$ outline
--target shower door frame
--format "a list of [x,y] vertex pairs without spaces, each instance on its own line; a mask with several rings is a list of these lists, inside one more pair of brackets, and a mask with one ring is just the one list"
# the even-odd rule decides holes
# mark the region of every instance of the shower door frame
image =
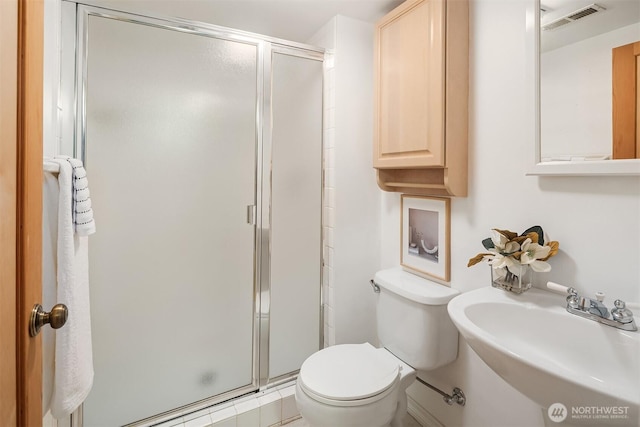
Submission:
[[[85,166],[87,150],[86,131],[87,125],[86,106],[88,51],[88,21],[92,16],[218,39],[237,42],[256,46],[256,148],[254,238],[254,306],[252,362],[252,383],[132,423],[127,426],[150,425],[174,418],[181,412],[193,412],[239,396],[273,387],[296,378],[299,370],[273,378],[269,378],[270,282],[271,233],[271,164],[272,136],[271,105],[272,98],[271,71],[273,54],[278,53],[323,62],[325,58],[325,49],[317,47],[205,23],[173,18],[145,15],[94,6],[71,0],[62,0],[63,10],[66,4],[72,4],[75,22],[74,33],[75,47],[72,94],[61,91],[60,96],[63,103],[65,98],[74,105],[68,108],[74,112],[74,117],[63,118],[61,133],[65,136],[65,128],[72,143],[66,149],[62,141],[61,153],[73,151],[73,156],[82,160]],[[322,280],[324,262],[321,249],[319,286],[320,290],[320,307],[318,349],[324,348],[324,327]],[[82,404],[71,417],[69,425],[82,427]],[[322,153],[321,157],[322,181],[320,191],[322,206],[324,199],[324,135],[322,135]],[[325,219],[322,212],[320,227],[321,248],[324,244],[322,228]],[[61,87],[66,74],[62,63],[61,78]],[[62,26],[62,39],[68,30]],[[326,78],[323,71],[323,93]],[[66,13],[62,10],[64,23]],[[325,108],[323,94],[321,102]]]
[[[260,390],[279,385],[297,377],[299,370],[273,378],[269,377],[270,324],[269,320],[271,293],[270,271],[271,237],[271,168],[263,168],[261,181],[263,187],[260,192],[267,203],[264,203],[261,218],[262,224],[268,224],[267,233],[260,246],[261,260],[260,264],[260,278],[266,278],[261,284],[263,291],[259,294],[262,299],[260,304],[261,314],[265,318],[264,327],[261,331],[260,342],[260,350],[262,354],[259,360],[259,378]],[[272,69],[272,65],[274,54],[280,54],[323,62],[325,58],[325,51],[318,48],[275,39],[264,46],[263,65],[263,87],[266,88],[263,93],[263,117],[269,118],[267,127],[263,129],[263,145],[262,164],[271,166],[272,142]],[[323,228],[324,222],[324,210],[322,208],[320,228],[320,270],[319,285],[320,289],[319,334],[319,343],[318,350],[324,348],[324,299],[323,288],[324,260],[323,256],[324,238]],[[323,132],[321,144],[321,172],[320,205],[324,207],[324,122],[325,118],[323,113]],[[322,102],[324,111],[325,74],[323,70],[323,97]]]

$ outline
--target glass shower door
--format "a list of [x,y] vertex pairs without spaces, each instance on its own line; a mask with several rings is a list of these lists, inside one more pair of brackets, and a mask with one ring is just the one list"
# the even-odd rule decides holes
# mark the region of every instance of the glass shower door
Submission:
[[90,240],[89,250],[93,352],[95,372],[94,386],[84,405],[84,425],[122,425],[230,391],[255,388],[254,330],[256,282],[255,227],[248,216],[256,202],[257,115],[258,47],[254,44],[85,14],[81,29],[85,32],[86,72],[85,104],[86,114],[86,143],[82,149],[88,172],[97,230]]
[[272,52],[271,100],[272,144],[271,157],[271,248],[270,273],[269,378],[276,379],[298,370],[307,357],[319,350],[321,330],[320,300],[322,256],[322,153],[323,63],[320,57],[313,57],[291,49],[277,48]]

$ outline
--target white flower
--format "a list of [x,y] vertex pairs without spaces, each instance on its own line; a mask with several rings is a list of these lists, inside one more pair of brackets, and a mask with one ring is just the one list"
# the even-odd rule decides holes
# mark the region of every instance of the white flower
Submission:
[[515,265],[515,261],[512,257],[503,255],[493,248],[488,250],[494,254],[491,256],[486,256],[488,263],[495,269],[501,269],[507,267],[507,268]]
[[509,241],[507,237],[500,233],[496,230],[492,230],[492,234],[491,239],[497,252],[504,253],[508,254],[516,252],[521,248],[518,243],[513,241]]
[[539,260],[539,259],[547,257],[551,249],[549,246],[542,246],[536,243],[533,243],[531,239],[527,238],[522,244],[521,248],[523,252],[520,258],[520,263],[523,264],[530,265],[533,270],[537,272],[547,272],[551,270],[551,266],[547,263]]
[[491,239],[496,249],[500,250],[504,249],[507,242],[508,242],[508,238],[500,233],[496,230],[493,229],[491,230],[492,234]]
[[[490,264],[495,274],[502,275],[512,274],[519,277],[530,269],[536,272],[547,272],[551,270],[551,266],[542,260],[558,254],[559,242],[551,241],[544,246],[534,243],[532,239],[527,237],[528,233],[519,236],[515,233],[508,230],[492,229],[490,239],[485,239],[481,242],[488,252],[480,253],[468,261],[469,267],[482,262]],[[530,227],[531,232],[540,237],[541,231],[540,226]]]
[[517,242],[513,241],[506,243],[506,245],[504,251],[505,253],[510,254],[514,253],[520,250],[520,246]]

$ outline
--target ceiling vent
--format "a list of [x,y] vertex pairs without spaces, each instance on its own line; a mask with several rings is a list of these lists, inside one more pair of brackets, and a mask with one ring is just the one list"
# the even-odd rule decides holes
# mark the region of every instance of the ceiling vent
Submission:
[[546,24],[541,27],[543,31],[547,31],[555,29],[566,25],[596,13],[602,12],[606,10],[605,8],[596,4],[591,4],[591,5],[581,8],[562,17],[556,19]]

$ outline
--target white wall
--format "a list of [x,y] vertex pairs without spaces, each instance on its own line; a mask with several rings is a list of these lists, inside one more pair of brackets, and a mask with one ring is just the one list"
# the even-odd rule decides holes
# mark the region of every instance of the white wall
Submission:
[[44,3],[44,50],[43,67],[45,71],[43,77],[43,155],[46,157],[52,157],[58,154],[58,150],[60,139],[58,128],[59,113],[58,108],[58,96],[60,73],[60,54],[61,50],[60,35],[60,0],[49,0]]
[[336,343],[375,342],[376,338],[375,330],[374,295],[368,283],[380,266],[379,242],[380,214],[378,207],[380,194],[372,164],[373,114],[372,108],[373,68],[373,25],[338,15],[336,28],[335,87],[335,186],[336,190],[334,274]]
[[612,151],[612,101],[612,48],[637,41],[640,36],[640,24],[634,24],[569,45],[542,54],[540,67],[541,85],[541,123],[542,157],[561,157],[568,154],[579,155],[593,155],[602,154],[611,155]]
[[[527,116],[526,89],[525,9],[529,1],[495,0],[474,0],[470,7],[470,58],[469,197],[452,199],[451,240],[451,286],[465,291],[490,285],[490,268],[483,264],[467,268],[467,260],[483,250],[481,240],[488,237],[491,228],[505,228],[520,232],[533,225],[541,225],[551,238],[560,242],[560,254],[549,260],[553,270],[536,278],[538,285],[550,280],[573,286],[589,295],[601,290],[606,292],[609,305],[617,297],[631,302],[640,300],[640,177],[526,177],[525,172],[533,162],[529,135],[524,134],[534,117]],[[409,395],[447,426],[534,426],[543,424],[542,412],[534,403],[512,388],[489,369],[462,340],[458,361],[431,373],[421,373],[420,377],[449,392],[456,386],[462,387],[467,397],[466,407],[446,405],[439,395],[419,384],[413,384]],[[386,193],[382,196],[381,267],[386,268],[399,264],[399,243],[400,199],[398,194]],[[558,305],[565,303],[563,297],[558,295]]]
[[[524,27],[524,17],[527,1],[491,0],[471,1],[470,15],[471,35],[470,57],[469,198],[452,198],[452,260],[452,286],[465,291],[489,284],[489,268],[481,264],[467,269],[467,260],[482,250],[481,240],[489,236],[490,229],[495,227],[521,231],[532,225],[541,225],[551,238],[560,242],[560,254],[550,259],[552,272],[539,275],[538,284],[551,280],[573,286],[589,295],[601,290],[609,295],[608,299],[619,298],[640,302],[640,177],[539,177],[525,176],[533,161],[527,130],[533,117],[526,117]],[[381,268],[397,265],[399,261],[399,221],[400,203],[398,194],[384,193],[382,206],[383,224],[381,244]]]
[[309,42],[334,50],[333,59],[328,61],[333,67],[328,74],[329,90],[325,99],[325,132],[325,234],[325,344],[376,342],[375,325],[374,295],[368,282],[379,268],[380,260],[379,244],[380,224],[379,202],[381,193],[377,186],[375,173],[372,167],[373,112],[372,108],[373,68],[373,24],[339,15],[330,20]]

